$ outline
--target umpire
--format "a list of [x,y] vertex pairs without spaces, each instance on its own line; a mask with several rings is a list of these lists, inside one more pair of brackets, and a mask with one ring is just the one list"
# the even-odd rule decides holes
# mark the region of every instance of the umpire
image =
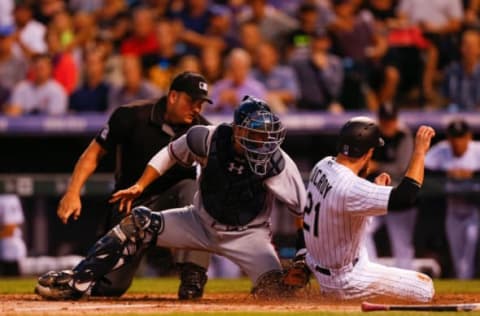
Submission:
[[[113,152],[115,156],[115,191],[130,187],[141,176],[145,166],[154,154],[170,142],[185,133],[191,126],[199,124],[208,125],[207,120],[199,114],[205,101],[211,103],[208,97],[208,86],[205,79],[201,75],[190,72],[184,72],[175,77],[172,82],[168,94],[158,100],[142,100],[119,107],[111,115],[106,125],[92,141],[77,161],[68,187],[58,206],[57,215],[65,224],[71,216],[76,220],[81,215],[81,202],[80,195],[81,189],[107,152]],[[195,179],[196,173],[194,168],[186,168],[176,165],[166,174],[155,181],[135,203],[147,206],[153,209],[169,209],[191,204],[196,187]],[[201,252],[178,252],[176,258],[181,268],[181,282],[178,293],[179,299],[202,298],[204,286],[207,280],[206,269],[209,262],[209,254]],[[121,296],[129,287],[143,254],[139,254],[133,263],[107,275],[105,281],[98,282],[92,290],[92,295],[101,296]],[[126,213],[118,211],[118,204],[109,211],[105,232],[119,223]]]

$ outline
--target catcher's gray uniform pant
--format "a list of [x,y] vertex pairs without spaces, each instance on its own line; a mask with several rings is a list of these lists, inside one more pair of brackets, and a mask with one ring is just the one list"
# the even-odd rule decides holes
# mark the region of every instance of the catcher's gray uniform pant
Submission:
[[[92,295],[97,296],[120,296],[130,287],[134,275],[137,270],[142,258],[145,253],[145,249],[136,254],[134,259],[128,264],[106,275],[103,280],[98,281],[92,290]],[[141,200],[141,204],[158,211],[191,204],[195,193],[197,189],[197,184],[195,180],[187,179],[179,182],[168,190],[158,195],[154,195],[145,200]],[[186,251],[180,250],[174,252],[174,258],[177,263],[192,262],[207,269],[209,264],[210,254],[205,252],[195,251]],[[114,226],[119,223],[126,213],[115,214],[116,215],[111,221],[110,225]],[[170,228],[176,229],[174,226]]]
[[271,242],[271,232],[269,222],[249,227],[249,226],[238,228],[221,225],[216,224],[213,219],[204,214],[200,215],[193,206],[182,208],[169,210],[159,213],[164,222],[163,227],[159,233],[156,245],[162,247],[170,247],[203,250],[224,256],[235,263],[247,274],[254,284],[264,273],[275,270],[281,270],[281,265],[279,259]]

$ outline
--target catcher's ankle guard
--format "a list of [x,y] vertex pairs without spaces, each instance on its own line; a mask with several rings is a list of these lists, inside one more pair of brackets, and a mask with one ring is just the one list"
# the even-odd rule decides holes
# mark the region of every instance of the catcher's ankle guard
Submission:
[[132,259],[137,252],[142,249],[150,246],[155,243],[157,235],[163,229],[163,220],[160,215],[152,212],[146,207],[141,206],[133,209],[131,215],[126,217],[95,244],[89,251],[85,259],[80,262],[74,269],[74,277],[75,283],[84,283],[93,282],[101,278],[108,273],[121,267],[127,262]]

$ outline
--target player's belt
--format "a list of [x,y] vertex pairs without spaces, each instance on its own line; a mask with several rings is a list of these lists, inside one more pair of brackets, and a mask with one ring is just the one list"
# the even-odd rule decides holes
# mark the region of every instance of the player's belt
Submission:
[[[316,265],[315,268],[316,271],[325,275],[331,276],[333,274],[330,269],[325,268],[318,265]],[[352,267],[356,265],[358,263],[359,259],[360,258],[355,258],[352,263]]]

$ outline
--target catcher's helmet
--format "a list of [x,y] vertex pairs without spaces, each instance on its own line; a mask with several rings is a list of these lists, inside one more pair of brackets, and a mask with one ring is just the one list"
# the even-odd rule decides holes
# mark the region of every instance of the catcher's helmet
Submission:
[[234,124],[239,130],[233,134],[235,138],[244,150],[246,158],[252,171],[258,175],[265,175],[267,171],[267,165],[270,158],[279,148],[285,137],[285,130],[279,118],[273,113],[265,102],[256,98],[245,96],[241,103],[235,111],[234,116]]
[[384,146],[384,141],[381,137],[379,128],[375,121],[367,117],[363,117],[354,117],[345,123],[340,132],[337,147],[337,152],[350,157],[358,158],[365,154],[370,148],[379,147]]

